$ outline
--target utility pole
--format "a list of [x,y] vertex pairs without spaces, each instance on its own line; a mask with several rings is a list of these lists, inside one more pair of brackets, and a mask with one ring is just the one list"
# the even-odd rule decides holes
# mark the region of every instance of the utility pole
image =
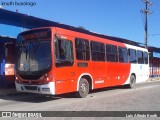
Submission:
[[145,47],[148,48],[148,15],[151,14],[151,13],[148,8],[149,5],[152,5],[152,3],[151,3],[147,0],[142,0],[145,4],[146,5],[145,9],[141,10],[144,14],[145,12]]

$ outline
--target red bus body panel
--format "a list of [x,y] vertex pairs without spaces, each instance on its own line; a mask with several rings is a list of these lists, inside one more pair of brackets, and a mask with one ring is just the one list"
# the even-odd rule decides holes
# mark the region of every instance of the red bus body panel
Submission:
[[[93,89],[112,86],[119,85],[121,85],[125,83],[128,78],[129,77],[131,64],[129,63],[122,63],[116,62],[118,63],[110,62],[102,62],[96,61],[98,62],[92,61],[80,61],[76,60],[76,56],[75,52],[74,53],[74,62],[73,66],[56,68],[55,66],[53,73],[54,75],[55,73],[55,79],[56,85],[55,83],[56,94],[60,94],[64,93],[77,91],[77,83],[79,78],[82,74],[87,73],[91,75],[93,80],[92,82],[93,86]],[[110,44],[123,47],[126,47],[125,44],[118,42],[106,39],[80,33],[60,28],[52,28],[52,34],[57,34],[67,39],[72,41],[73,45],[73,50],[74,52],[75,50],[75,41],[74,43],[75,38],[81,38],[86,39],[90,41],[96,41],[101,42],[105,44]],[[77,64],[79,62],[84,62],[88,63],[88,67],[78,67]],[[96,83],[99,81],[100,81],[100,83]]]

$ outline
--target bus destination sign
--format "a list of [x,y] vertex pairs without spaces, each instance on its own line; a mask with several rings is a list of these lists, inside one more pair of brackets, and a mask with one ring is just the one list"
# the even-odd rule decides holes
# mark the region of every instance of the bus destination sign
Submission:
[[50,29],[40,29],[42,30],[38,30],[28,31],[21,34],[20,34],[19,38],[20,37],[19,39],[24,40],[31,40],[44,39],[50,39],[51,37],[51,33]]

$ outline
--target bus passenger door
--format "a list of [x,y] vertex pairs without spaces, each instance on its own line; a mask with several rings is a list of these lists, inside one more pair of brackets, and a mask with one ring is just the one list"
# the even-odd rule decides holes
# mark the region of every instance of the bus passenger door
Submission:
[[100,88],[105,87],[105,85],[107,74],[106,75],[107,69],[105,59],[105,44],[100,42],[91,41],[91,50],[93,65],[93,71],[94,69],[93,74],[94,84],[94,88]]
[[75,72],[74,67],[73,49],[73,42],[70,40],[73,40],[73,38],[69,36],[68,35],[65,39],[59,38],[54,38],[54,50],[55,56],[55,71],[56,77],[55,75],[56,83],[56,94],[66,93],[68,92],[72,92],[76,90]]

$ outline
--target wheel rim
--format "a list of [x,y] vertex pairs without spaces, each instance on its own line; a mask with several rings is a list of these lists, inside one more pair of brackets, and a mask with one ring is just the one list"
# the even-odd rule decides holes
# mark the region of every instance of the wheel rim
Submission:
[[81,83],[80,89],[82,94],[86,94],[87,92],[87,86],[84,82],[82,85]]
[[135,79],[132,77],[130,82],[131,86],[134,86],[135,82]]

